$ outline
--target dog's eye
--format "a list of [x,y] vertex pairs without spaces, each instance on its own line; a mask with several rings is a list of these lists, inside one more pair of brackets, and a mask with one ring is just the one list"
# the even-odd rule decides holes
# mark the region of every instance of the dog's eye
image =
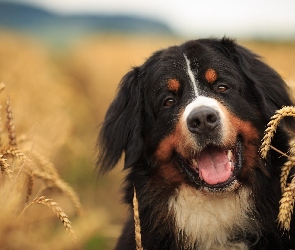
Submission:
[[228,86],[224,85],[220,85],[217,87],[217,91],[220,93],[222,93],[228,90]]
[[163,106],[170,107],[174,105],[175,104],[175,100],[173,98],[169,97],[170,98],[165,99],[163,103]]

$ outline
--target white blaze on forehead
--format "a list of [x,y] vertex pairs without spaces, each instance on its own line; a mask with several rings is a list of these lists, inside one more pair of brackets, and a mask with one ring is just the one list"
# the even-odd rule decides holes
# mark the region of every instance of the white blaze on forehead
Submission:
[[187,69],[187,73],[190,79],[191,84],[195,94],[195,96],[198,96],[197,82],[195,78],[194,74],[191,68],[191,64],[189,60],[185,54],[183,54],[186,62]]

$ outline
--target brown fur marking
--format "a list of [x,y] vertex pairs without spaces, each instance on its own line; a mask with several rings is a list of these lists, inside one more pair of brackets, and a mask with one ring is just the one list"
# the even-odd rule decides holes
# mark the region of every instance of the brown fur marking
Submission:
[[212,84],[216,81],[218,76],[216,71],[214,69],[210,68],[205,72],[205,78],[208,83]]
[[[233,115],[230,115],[230,120],[232,125],[231,129],[235,130],[237,134],[241,134],[244,140],[243,143],[243,167],[241,172],[241,176],[249,176],[252,174],[250,174],[257,165],[260,166],[259,164],[256,164],[260,140],[259,139],[259,134],[257,130],[250,122],[242,120]],[[266,174],[268,172],[264,169],[260,169]]]
[[178,92],[180,87],[180,84],[178,80],[174,79],[169,79],[167,83],[168,87],[169,90],[174,92]]
[[168,136],[161,141],[155,154],[158,161],[165,164],[166,163],[170,162],[172,157],[173,152],[175,151],[183,156],[183,157],[188,158],[192,157],[194,154],[193,155],[194,150],[196,147],[195,143],[188,130],[187,129],[183,129],[183,124],[180,119],[177,124],[174,131]]
[[177,184],[177,185],[182,183],[185,181],[183,177],[178,170],[173,164],[174,163],[166,163],[168,164],[161,165],[159,171],[160,177],[161,175],[164,179],[166,183],[173,184]]

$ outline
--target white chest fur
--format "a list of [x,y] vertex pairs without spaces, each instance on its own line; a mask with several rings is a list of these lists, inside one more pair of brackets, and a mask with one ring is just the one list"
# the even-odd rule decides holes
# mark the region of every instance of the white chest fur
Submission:
[[257,222],[253,217],[253,202],[250,196],[250,191],[246,188],[241,188],[236,192],[220,194],[205,194],[187,185],[181,185],[174,196],[169,201],[169,209],[174,217],[175,223],[176,233],[186,241],[184,248],[189,249],[196,247],[203,249],[248,249],[246,243],[241,242],[233,242],[232,239],[236,236],[242,237],[249,233],[259,238],[259,226]]

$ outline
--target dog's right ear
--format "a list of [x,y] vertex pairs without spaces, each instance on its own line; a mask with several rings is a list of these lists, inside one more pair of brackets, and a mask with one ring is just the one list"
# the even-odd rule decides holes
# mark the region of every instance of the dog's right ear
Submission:
[[124,169],[132,166],[141,156],[143,146],[142,129],[143,101],[141,87],[138,78],[139,72],[139,68],[134,68],[124,76],[120,83],[118,92],[116,97],[110,106],[106,114],[105,119],[101,128],[98,140],[99,153],[98,157],[97,166],[100,167],[100,171],[104,173],[112,169],[118,162],[121,157],[123,152],[125,152],[125,162]]

